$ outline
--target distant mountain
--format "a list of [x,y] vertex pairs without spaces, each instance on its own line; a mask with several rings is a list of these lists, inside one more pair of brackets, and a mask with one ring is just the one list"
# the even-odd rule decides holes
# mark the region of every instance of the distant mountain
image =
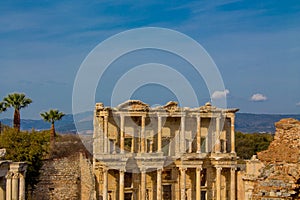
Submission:
[[266,132],[275,133],[275,128],[274,123],[279,121],[280,119],[285,118],[294,118],[300,120],[300,114],[298,115],[291,115],[271,114],[257,114],[241,113],[237,113],[236,116],[236,130],[239,131],[246,133],[262,132]]
[[[258,114],[240,113],[236,113],[236,131],[240,131],[246,133],[262,132],[266,132],[275,133],[275,128],[274,123],[278,121],[283,118],[294,118],[300,120],[300,115],[289,115],[267,114]],[[69,114],[63,117],[61,121],[57,121],[55,125],[58,132],[65,133],[76,133],[77,131],[82,132],[91,132],[93,129],[93,112],[86,112],[79,114],[74,115]],[[21,119],[21,130],[29,130],[33,128],[37,130],[44,130],[50,128],[50,124],[43,121],[43,120]],[[2,124],[11,125],[12,123],[12,119],[1,119]],[[77,123],[75,127],[74,121],[75,117]]]

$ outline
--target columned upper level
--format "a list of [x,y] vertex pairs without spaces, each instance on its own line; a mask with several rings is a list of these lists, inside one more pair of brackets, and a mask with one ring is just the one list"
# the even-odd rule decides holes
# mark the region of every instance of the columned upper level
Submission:
[[94,116],[94,154],[95,158],[101,155],[110,154],[108,155],[119,154],[155,154],[167,156],[175,156],[193,154],[202,154],[213,153],[230,154],[235,153],[234,128],[235,113],[239,109],[223,109],[217,108],[208,103],[203,106],[196,108],[180,108],[176,102],[170,102],[163,106],[152,108],[149,105],[137,100],[129,100],[114,108],[106,107],[101,103],[96,104]]

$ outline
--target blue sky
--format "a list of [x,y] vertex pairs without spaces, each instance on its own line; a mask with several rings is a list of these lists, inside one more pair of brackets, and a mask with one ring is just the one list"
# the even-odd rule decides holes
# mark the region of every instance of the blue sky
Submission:
[[[300,113],[300,2],[296,0],[285,1],[263,0],[239,1],[235,0],[181,1],[63,1],[54,0],[26,1],[11,1],[0,1],[0,99],[12,92],[23,92],[33,100],[32,105],[22,111],[22,118],[39,118],[39,113],[50,108],[57,108],[67,113],[72,113],[72,94],[74,79],[79,68],[84,59],[91,50],[102,41],[115,34],[129,29],[149,26],[169,28],[179,31],[191,37],[197,41],[206,49],[217,65],[222,75],[226,89],[228,107],[240,107],[240,112],[261,113]],[[176,98],[166,89],[155,85],[142,87],[133,96],[137,98],[141,98],[151,104],[162,104],[169,99]],[[96,101],[102,101],[106,103],[105,96],[100,90],[96,96]],[[206,92],[202,92],[201,104],[210,99]],[[12,111],[1,113],[0,118],[11,117]],[[154,91],[160,94],[160,98],[151,98]]]

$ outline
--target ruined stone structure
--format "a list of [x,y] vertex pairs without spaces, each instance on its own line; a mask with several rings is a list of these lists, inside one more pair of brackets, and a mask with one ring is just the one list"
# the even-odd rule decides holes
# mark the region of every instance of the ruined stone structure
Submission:
[[96,199],[109,200],[153,200],[158,199],[171,200],[217,199],[215,200],[228,199],[233,200],[237,198],[236,176],[237,164],[237,157],[235,152],[234,127],[235,113],[239,109],[221,109],[214,107],[209,103],[199,108],[179,108],[176,102],[170,102],[163,106],[152,108],[148,105],[138,100],[130,100],[121,104],[117,108],[104,107],[102,103],[97,103],[94,114],[94,136],[93,153],[94,157],[93,166],[96,179]]
[[[274,125],[277,127],[274,139],[267,150],[258,153],[258,158],[255,162],[257,163],[256,168],[260,168],[256,173],[252,173],[253,175],[250,184],[247,174],[249,174],[250,170],[246,171],[246,176],[243,176],[245,187],[247,182],[252,186],[245,190],[247,195],[244,199],[268,199],[272,200],[281,199],[300,199],[300,121],[289,118],[287,119],[282,119]],[[253,162],[249,161],[253,165]]]
[[[14,162],[6,160],[1,160],[0,158],[0,199],[3,200],[25,200],[25,177],[27,166],[28,165],[24,162]],[[3,152],[5,155],[5,149],[1,149],[0,153],[3,157]]]

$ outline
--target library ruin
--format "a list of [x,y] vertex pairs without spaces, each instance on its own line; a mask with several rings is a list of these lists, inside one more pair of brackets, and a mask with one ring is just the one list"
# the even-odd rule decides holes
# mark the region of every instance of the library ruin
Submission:
[[163,200],[179,199],[183,200],[190,199],[214,199],[218,200],[225,199],[237,199],[237,157],[235,151],[235,128],[234,124],[236,109],[222,109],[214,107],[209,103],[197,108],[180,108],[176,102],[170,102],[163,106],[153,108],[138,100],[129,100],[114,108],[105,106],[101,103],[97,103],[94,113],[94,121],[93,166],[96,179],[96,191],[97,199],[110,200],[135,200],[139,199],[144,200],[165,199]]

